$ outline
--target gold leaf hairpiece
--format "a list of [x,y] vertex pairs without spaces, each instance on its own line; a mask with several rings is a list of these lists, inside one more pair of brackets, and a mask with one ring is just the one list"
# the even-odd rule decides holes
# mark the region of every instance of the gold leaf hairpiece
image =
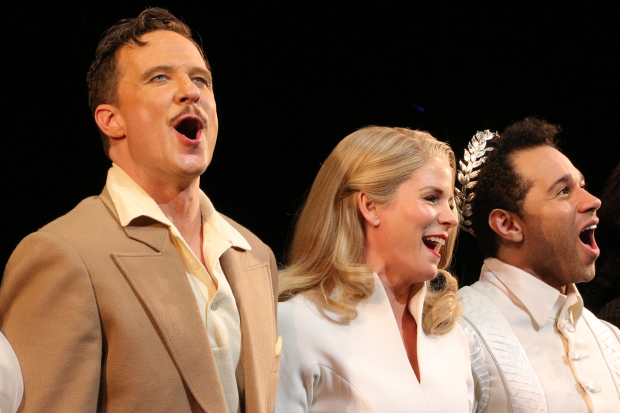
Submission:
[[455,186],[455,201],[461,213],[461,221],[459,225],[465,231],[475,236],[473,229],[471,227],[471,221],[472,211],[471,202],[475,196],[474,188],[477,182],[474,180],[478,175],[480,171],[477,169],[483,164],[486,159],[486,153],[494,149],[491,147],[486,147],[488,141],[499,135],[488,130],[478,131],[473,137],[464,151],[464,159],[459,161],[459,169],[457,173],[458,180],[461,185],[461,190]]

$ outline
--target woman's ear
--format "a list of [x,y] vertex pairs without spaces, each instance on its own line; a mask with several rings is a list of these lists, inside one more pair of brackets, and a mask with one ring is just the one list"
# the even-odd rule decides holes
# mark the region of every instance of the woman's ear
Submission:
[[367,223],[375,227],[379,225],[380,221],[379,220],[377,204],[375,201],[368,197],[366,193],[362,192],[358,192],[356,195],[357,204],[362,215]]
[[521,219],[515,214],[502,209],[495,209],[489,214],[489,218],[488,222],[491,228],[502,238],[510,242],[518,243],[523,240],[523,231]]

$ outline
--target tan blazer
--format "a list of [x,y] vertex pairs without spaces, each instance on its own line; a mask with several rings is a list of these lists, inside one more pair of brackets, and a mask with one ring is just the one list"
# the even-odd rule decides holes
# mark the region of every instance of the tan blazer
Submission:
[[[25,383],[25,391],[20,412],[149,412],[228,412],[207,333],[183,266],[165,226],[147,218],[137,218],[126,228],[122,227],[108,192],[105,188],[101,196],[85,199],[71,212],[25,238],[14,251],[7,265],[0,291],[0,328],[13,346],[21,365]],[[279,374],[279,354],[275,353],[277,268],[272,251],[248,230],[229,220],[253,247],[251,251],[231,248],[223,254],[220,261],[236,299],[240,315],[242,336],[241,364],[243,368],[245,412],[272,413]]]

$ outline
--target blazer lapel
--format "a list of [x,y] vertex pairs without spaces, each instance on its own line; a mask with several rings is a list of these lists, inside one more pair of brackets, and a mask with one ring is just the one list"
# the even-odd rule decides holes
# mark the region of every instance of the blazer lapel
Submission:
[[242,338],[242,355],[245,383],[245,399],[246,411],[259,412],[265,412],[270,379],[275,358],[275,341],[276,333],[273,291],[271,287],[269,262],[260,262],[255,260],[250,253],[233,247],[227,250],[220,258],[222,268],[228,280],[236,300],[240,315]]
[[[145,244],[154,249],[153,253],[128,254],[124,253],[113,253],[112,258],[144,305],[145,310],[149,313],[161,337],[184,381],[199,405],[207,413],[228,412],[225,398],[206,330],[183,266],[176,250],[170,239],[167,227],[152,220],[138,218],[125,228],[128,237]],[[115,211],[106,189],[101,197],[111,210]]]

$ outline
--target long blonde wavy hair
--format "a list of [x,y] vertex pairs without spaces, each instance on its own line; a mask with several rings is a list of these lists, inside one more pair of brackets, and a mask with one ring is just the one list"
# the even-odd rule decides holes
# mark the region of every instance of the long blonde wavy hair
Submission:
[[[327,317],[332,321],[345,324],[357,317],[356,307],[359,302],[368,298],[374,293],[373,270],[365,264],[365,242],[363,228],[363,218],[357,204],[356,193],[363,191],[372,199],[381,204],[387,204],[394,199],[400,185],[409,179],[428,160],[436,157],[447,160],[455,175],[456,167],[454,154],[448,144],[438,141],[428,133],[409,129],[370,126],[361,129],[345,137],[336,147],[323,164],[313,184],[304,206],[297,220],[286,267],[279,274],[279,301],[287,301],[299,293],[317,288],[320,293],[317,305],[321,311],[335,314],[337,318]],[[462,314],[462,309],[456,299],[457,281],[446,269],[450,263],[458,229],[450,229],[448,240],[441,250],[441,258],[438,265],[441,282],[427,282],[428,289],[425,299],[422,325],[425,333],[440,335],[449,332]]]

